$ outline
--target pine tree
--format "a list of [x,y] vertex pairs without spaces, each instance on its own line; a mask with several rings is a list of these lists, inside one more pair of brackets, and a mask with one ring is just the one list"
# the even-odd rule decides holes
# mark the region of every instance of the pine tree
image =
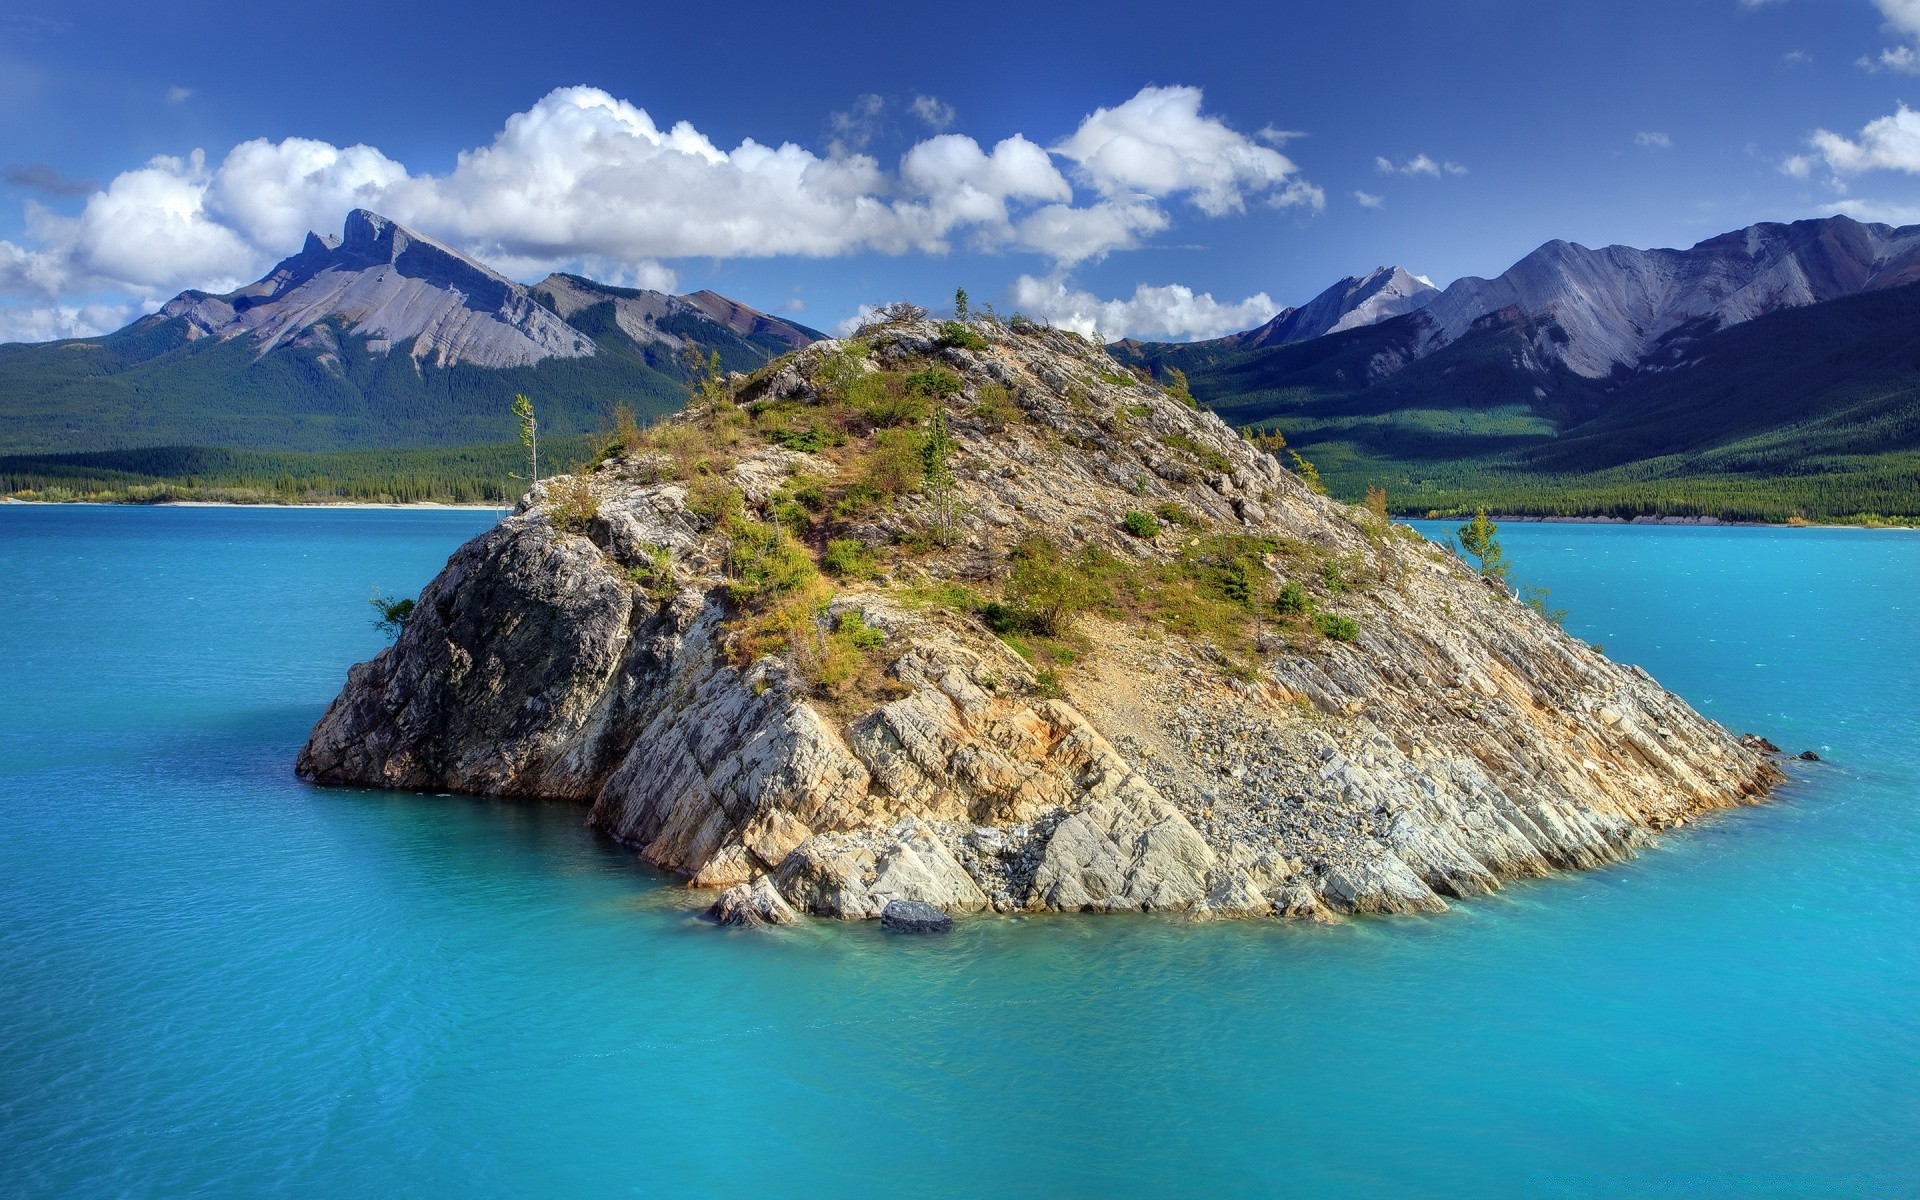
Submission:
[[521,442],[528,452],[530,465],[530,487],[538,484],[537,453],[537,423],[532,402],[525,394],[516,394],[511,411],[518,421]]
[[1489,519],[1484,507],[1477,510],[1473,520],[1458,527],[1457,534],[1461,547],[1478,561],[1480,573],[1486,577],[1505,580],[1513,565],[1506,558],[1497,538],[1498,525]]

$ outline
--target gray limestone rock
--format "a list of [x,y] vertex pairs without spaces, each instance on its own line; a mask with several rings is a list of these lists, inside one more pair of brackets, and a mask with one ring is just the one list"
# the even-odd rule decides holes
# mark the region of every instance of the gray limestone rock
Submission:
[[[941,350],[930,321],[867,332],[861,369],[915,370],[937,360],[961,382],[951,402],[958,500],[974,518],[951,548],[929,543],[929,499],[911,492],[826,533],[859,527],[886,571],[784,615],[779,638],[730,576],[731,529],[694,491],[727,484],[743,518],[769,522],[794,477],[840,487],[828,458],[741,440],[710,479],[672,479],[670,455],[618,457],[581,476],[599,511],[587,522],[560,520],[551,484],[455,555],[425,591],[395,645],[355,668],[302,751],[297,770],[313,782],[565,800],[588,806],[588,822],[654,862],[767,917],[775,905],[840,919],[872,919],[906,902],[944,911],[1192,912],[1197,918],[1435,912],[1511,880],[1620,861],[1661,831],[1762,796],[1780,774],[1768,749],[1738,740],[1637,670],[1612,663],[1409,531],[1313,493],[1224,424],[1124,375],[1105,354],[1063,330],[982,328],[985,350]],[[1233,657],[1174,628],[1084,615],[1085,658],[1049,681],[964,605],[928,601],[955,584],[993,596],[1014,543],[1033,533],[1144,573],[1170,571],[1201,537],[1248,539],[1262,590],[1295,581],[1360,629],[1352,642],[1322,637],[1305,619],[1270,618]],[[830,342],[733,382],[735,414],[763,401],[814,405]],[[856,616],[868,639],[856,680],[830,688],[817,679],[818,649]],[[1178,504],[1196,529],[1148,541],[1122,532],[1126,511]],[[999,406],[989,422],[972,407],[990,388]]]

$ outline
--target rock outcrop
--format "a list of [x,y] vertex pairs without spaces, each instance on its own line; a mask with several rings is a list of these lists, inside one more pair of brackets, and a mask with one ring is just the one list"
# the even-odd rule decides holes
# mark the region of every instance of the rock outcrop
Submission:
[[424,593],[396,644],[356,668],[299,757],[298,772],[316,782],[571,800],[588,807],[588,822],[696,887],[722,889],[720,920],[778,922],[785,907],[838,918],[876,918],[900,901],[954,913],[1180,911],[1203,917],[1433,912],[1513,878],[1621,861],[1659,830],[1760,797],[1779,774],[1767,755],[1705,719],[1636,668],[1614,664],[1411,530],[1319,495],[1221,422],[1134,378],[1078,336],[1025,324],[946,327],[905,318],[790,354],[575,478],[546,482],[500,525],[461,548]]

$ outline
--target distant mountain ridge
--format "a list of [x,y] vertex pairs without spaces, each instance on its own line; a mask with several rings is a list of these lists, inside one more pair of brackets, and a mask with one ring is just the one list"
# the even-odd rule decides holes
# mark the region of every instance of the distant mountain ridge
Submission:
[[263,355],[285,345],[315,345],[327,356],[338,350],[326,323],[333,318],[370,342],[369,350],[381,354],[396,344],[409,343],[411,357],[441,367],[462,364],[491,368],[530,366],[548,357],[584,357],[596,352],[593,341],[534,300],[527,289],[447,247],[367,210],[349,212],[340,238],[310,233],[301,252],[284,260],[259,281],[228,295],[184,292],[145,321],[185,320],[189,341],[205,336],[224,340],[251,334]]
[[98,338],[0,346],[0,452],[61,453],[170,446],[316,451],[474,445],[512,438],[506,405],[518,391],[535,397],[544,430],[581,434],[606,425],[613,404],[626,402],[642,417],[675,409],[684,395],[687,348],[719,354],[725,369],[749,371],[822,335],[706,290],[684,297],[608,285],[564,273],[524,286],[437,241],[370,211],[353,210],[338,237],[311,233],[302,248],[254,283],[224,295],[189,290],[121,331]]
[[[1920,511],[1920,369],[1920,226],[1898,228],[1835,217],[1784,224],[1763,223],[1705,240],[1688,249],[1590,248],[1550,241],[1493,279],[1466,277],[1439,291],[1408,296],[1409,312],[1339,306],[1360,280],[1344,280],[1315,301],[1254,330],[1199,343],[1123,343],[1115,353],[1157,371],[1179,366],[1202,401],[1237,423],[1277,429],[1315,458],[1334,485],[1355,494],[1372,482],[1432,505],[1466,493],[1489,495],[1490,478],[1535,497],[1587,486],[1583,472],[1611,471],[1608,496],[1632,496],[1631,504],[1675,505],[1701,488],[1657,485],[1662,480],[1738,477],[1744,504],[1787,494],[1786,476],[1804,493],[1823,472],[1852,479],[1808,511]],[[1294,316],[1315,305],[1341,316],[1313,337]],[[1805,461],[1793,458],[1794,428],[1808,430]]]
[[1381,266],[1363,276],[1344,278],[1301,307],[1284,309],[1266,324],[1224,339],[1242,349],[1297,342],[1378,323],[1425,307],[1442,293],[1429,280],[1411,275],[1404,268]]

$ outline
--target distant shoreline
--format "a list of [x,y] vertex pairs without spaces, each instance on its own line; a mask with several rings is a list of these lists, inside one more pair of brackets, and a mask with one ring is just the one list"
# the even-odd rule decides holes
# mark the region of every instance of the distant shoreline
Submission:
[[[1630,518],[1611,516],[1543,516],[1488,513],[1488,518],[1497,523],[1548,523],[1594,525],[1668,526],[1712,528],[1814,529],[1920,531],[1915,525],[1892,523],[1869,524],[1822,521],[1808,521],[1799,523],[1738,520],[1714,517],[1640,516]],[[1456,514],[1442,517],[1411,517],[1397,518],[1406,521],[1467,521],[1470,516]]]
[[21,499],[14,497],[0,497],[0,504],[44,506],[82,506],[152,508],[181,507],[321,509],[389,509],[505,512],[513,508],[512,504],[470,504],[439,502],[381,502],[323,501],[302,502],[272,501],[253,502],[181,500],[147,501],[73,500],[46,501]]
[[[306,509],[491,511],[504,512],[513,508],[513,503],[475,504],[440,502],[272,501],[251,502],[186,500],[135,501],[95,500],[40,501],[0,495],[0,504],[53,506],[265,508]],[[1542,523],[1588,525],[1618,525],[1723,528],[1877,530],[1920,532],[1920,526],[1889,523],[1878,524],[1823,522],[1794,523],[1737,520],[1713,517],[1641,516],[1630,518],[1611,516],[1545,516],[1490,513],[1488,518],[1500,524]],[[1393,518],[1404,522],[1469,520],[1467,516],[1459,514],[1441,517],[1409,516]]]

